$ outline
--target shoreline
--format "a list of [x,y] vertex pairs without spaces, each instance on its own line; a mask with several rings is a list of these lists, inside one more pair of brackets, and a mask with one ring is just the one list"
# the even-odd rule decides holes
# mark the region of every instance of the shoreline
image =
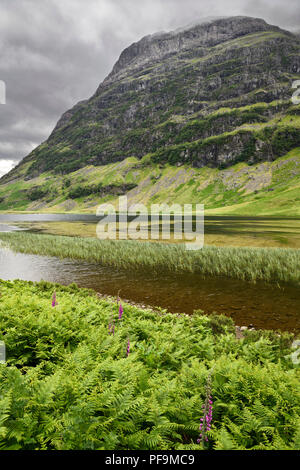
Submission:
[[[264,330],[256,328],[252,325],[247,326],[243,325],[239,326],[240,325],[235,325],[236,339],[240,340],[245,338],[244,331],[280,331],[278,330],[272,330],[268,329]],[[122,298],[124,304],[144,310],[148,310],[153,312],[159,314],[159,310],[156,310],[155,307],[142,303],[132,301],[128,299]],[[101,299],[108,300],[113,302],[117,302],[117,297],[112,296],[104,294],[95,291],[97,296]],[[166,313],[169,313],[178,317],[189,317],[192,316],[185,313],[168,312],[166,309]],[[231,317],[223,314],[219,314],[219,316],[225,316],[230,319]],[[203,311],[203,316],[211,316],[208,314]]]

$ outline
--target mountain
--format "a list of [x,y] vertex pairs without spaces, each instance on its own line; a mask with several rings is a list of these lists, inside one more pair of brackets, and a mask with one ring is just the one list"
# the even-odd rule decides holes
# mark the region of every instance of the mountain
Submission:
[[[278,184],[280,191],[288,190],[291,179],[298,185],[298,155],[300,163],[300,107],[291,102],[293,81],[300,79],[300,41],[298,36],[267,23],[261,19],[245,17],[230,17],[213,19],[168,33],[160,33],[144,37],[124,50],[112,71],[89,100],[81,101],[63,115],[48,139],[34,150],[16,167],[0,180],[0,209],[59,210],[93,209],[101,200],[114,199],[117,195],[127,193],[132,200],[137,200],[142,193],[147,204],[165,198],[180,202],[205,202],[210,209],[247,202],[259,192]],[[293,178],[279,177],[273,182],[273,171],[281,161],[288,161],[295,174]],[[257,182],[251,185],[251,178]],[[211,193],[218,196],[211,198]]]

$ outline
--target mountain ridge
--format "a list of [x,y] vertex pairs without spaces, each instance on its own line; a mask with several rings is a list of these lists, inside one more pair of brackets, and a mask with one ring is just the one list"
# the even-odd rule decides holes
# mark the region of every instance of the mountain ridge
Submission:
[[190,47],[197,42],[197,45],[212,47],[222,42],[255,32],[266,31],[280,31],[289,33],[276,26],[269,25],[262,19],[239,16],[234,17],[225,17],[196,24],[186,28],[168,32],[154,34],[145,36],[140,40],[132,44],[122,52],[112,71],[104,81],[105,83],[115,76],[121,70],[128,65],[128,58],[140,56],[142,51],[146,63],[150,61],[153,57],[151,53],[154,50],[157,54],[156,58],[162,58],[168,54],[178,52],[184,48]]

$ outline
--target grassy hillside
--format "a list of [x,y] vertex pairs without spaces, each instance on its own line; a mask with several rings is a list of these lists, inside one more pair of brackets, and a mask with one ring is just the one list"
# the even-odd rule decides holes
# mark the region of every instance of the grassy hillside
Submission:
[[192,203],[205,204],[206,214],[264,215],[293,216],[300,216],[300,146],[274,161],[258,163],[251,165],[241,162],[227,169],[209,168],[192,168],[188,165],[176,166],[168,164],[154,164],[150,155],[140,160],[132,157],[120,162],[98,167],[88,166],[67,175],[56,175],[45,173],[36,178],[25,180],[21,176],[17,181],[0,185],[0,210],[52,212],[95,212],[98,204],[108,201],[114,204],[118,203],[118,195],[127,194],[129,203],[143,203],[149,206],[154,203]]
[[[118,301],[100,299],[92,292],[72,286],[64,287],[48,283],[0,282],[0,339],[6,343],[7,364],[0,364],[0,403],[1,423],[0,450],[166,450],[170,449],[195,450],[275,450],[300,449],[300,402],[298,369],[292,360],[292,335],[265,331],[249,331],[240,339],[236,339],[235,328],[230,318],[213,316],[207,317],[198,312],[191,316],[169,314],[164,311],[146,310],[123,304],[123,314],[120,320]],[[212,413],[209,426],[203,426],[200,439],[200,420],[209,414],[210,405]],[[54,290],[57,298],[53,304]]]

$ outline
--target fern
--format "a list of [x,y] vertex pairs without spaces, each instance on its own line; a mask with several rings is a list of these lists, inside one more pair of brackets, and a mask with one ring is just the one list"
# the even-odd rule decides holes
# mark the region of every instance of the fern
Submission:
[[[90,291],[55,285],[58,304],[53,310],[51,301],[54,285],[47,283],[33,283],[0,281],[0,339],[6,342],[8,364],[0,364],[0,449],[99,450],[172,450],[203,450],[197,442],[202,408],[206,395],[205,387],[209,370],[215,369],[212,377],[213,419],[205,449],[224,449],[271,450],[300,448],[300,398],[298,370],[286,357],[290,352],[290,339],[264,333],[249,334],[243,341],[237,341],[228,324],[221,319],[213,321],[199,313],[190,317],[139,309],[125,304],[122,323],[116,323],[115,336],[108,334],[107,326],[112,317],[117,315],[115,302],[98,298]],[[126,357],[127,337],[132,343],[130,355]]]

